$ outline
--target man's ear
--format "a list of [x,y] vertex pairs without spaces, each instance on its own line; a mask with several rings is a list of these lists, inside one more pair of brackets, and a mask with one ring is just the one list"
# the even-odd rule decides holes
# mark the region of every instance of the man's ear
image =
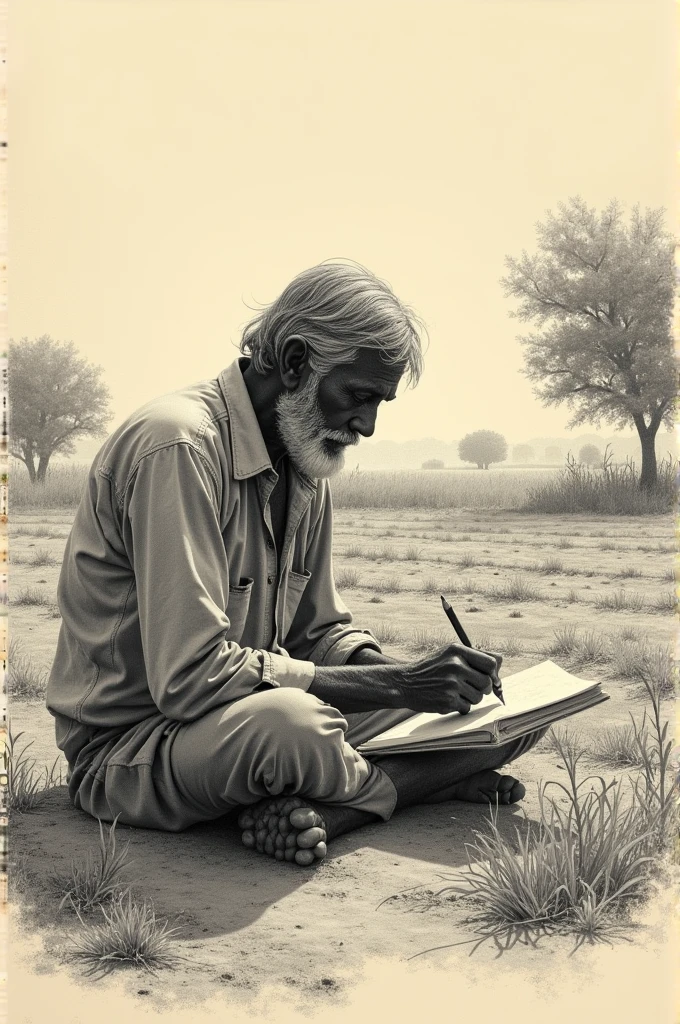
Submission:
[[285,388],[291,391],[296,390],[301,382],[308,365],[308,348],[306,340],[298,335],[291,335],[282,344],[279,359],[279,368],[282,382]]

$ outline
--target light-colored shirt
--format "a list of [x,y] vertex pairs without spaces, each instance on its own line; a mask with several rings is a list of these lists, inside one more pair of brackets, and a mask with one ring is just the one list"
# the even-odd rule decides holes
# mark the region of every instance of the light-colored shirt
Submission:
[[62,619],[57,648],[47,688],[47,706],[56,719],[57,742],[70,760],[97,730],[123,730],[159,713],[175,722],[190,722],[214,708],[262,688],[288,686],[309,689],[317,665],[342,665],[358,647],[381,648],[369,630],[358,630],[335,588],[332,564],[332,504],[328,480],[312,480],[289,466],[287,518],[280,560],[274,543],[268,500],[277,480],[241,372],[249,360],[240,359],[217,377],[151,401],[128,418],[107,440],[94,460],[66,547],[58,588],[58,601]]

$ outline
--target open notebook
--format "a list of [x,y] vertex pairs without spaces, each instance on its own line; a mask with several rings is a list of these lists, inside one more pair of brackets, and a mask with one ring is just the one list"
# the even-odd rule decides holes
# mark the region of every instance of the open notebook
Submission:
[[608,699],[608,695],[602,692],[600,683],[583,680],[572,675],[548,660],[505,678],[502,682],[505,706],[492,694],[488,695],[466,715],[427,713],[416,714],[376,737],[358,746],[358,751],[365,754],[423,752],[502,743],[577,713]]

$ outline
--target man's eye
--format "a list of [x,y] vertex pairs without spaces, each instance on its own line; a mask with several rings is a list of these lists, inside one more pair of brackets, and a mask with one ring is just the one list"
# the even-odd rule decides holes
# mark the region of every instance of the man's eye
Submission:
[[353,393],[353,399],[356,404],[364,404],[371,400],[371,395],[364,393]]

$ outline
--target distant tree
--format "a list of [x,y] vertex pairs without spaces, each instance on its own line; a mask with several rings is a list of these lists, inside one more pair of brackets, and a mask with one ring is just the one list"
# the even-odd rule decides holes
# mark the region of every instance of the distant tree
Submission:
[[589,208],[579,196],[558,205],[558,215],[548,212],[545,222],[538,225],[538,254],[505,259],[509,274],[502,280],[507,295],[521,299],[514,316],[525,322],[534,321],[543,330],[520,339],[525,346],[525,373],[535,384],[535,392],[547,406],[565,403],[574,411],[568,426],[606,421],[618,427],[634,425],[640,438],[642,457],[640,486],[649,489],[657,483],[655,438],[661,424],[672,425],[677,376],[671,330],[674,287],[674,241],[663,227],[663,211],[634,208],[627,226],[619,203],[613,200],[601,214]]
[[534,450],[529,444],[518,444],[513,447],[513,461],[524,464],[534,461]]
[[84,437],[101,437],[106,433],[105,426],[111,415],[108,406],[110,397],[108,388],[100,379],[103,369],[79,357],[73,343],[58,342],[45,335],[32,340],[25,338],[18,342],[10,341],[8,357],[8,381],[10,424],[10,454],[26,465],[32,483],[43,482],[52,456],[56,454],[69,455],[74,453],[76,439]]
[[508,450],[506,440],[501,434],[488,430],[479,430],[466,435],[459,443],[458,450],[461,461],[475,463],[479,469],[488,469],[490,464],[505,461]]
[[545,450],[545,461],[548,463],[559,463],[562,458],[562,453],[560,448],[556,446],[548,446]]
[[596,445],[591,444],[587,444],[580,449],[579,454],[579,462],[585,465],[594,466],[602,462],[602,453]]
[[425,470],[440,470],[445,468],[445,464],[443,460],[437,459],[431,459],[422,463],[421,468]]

